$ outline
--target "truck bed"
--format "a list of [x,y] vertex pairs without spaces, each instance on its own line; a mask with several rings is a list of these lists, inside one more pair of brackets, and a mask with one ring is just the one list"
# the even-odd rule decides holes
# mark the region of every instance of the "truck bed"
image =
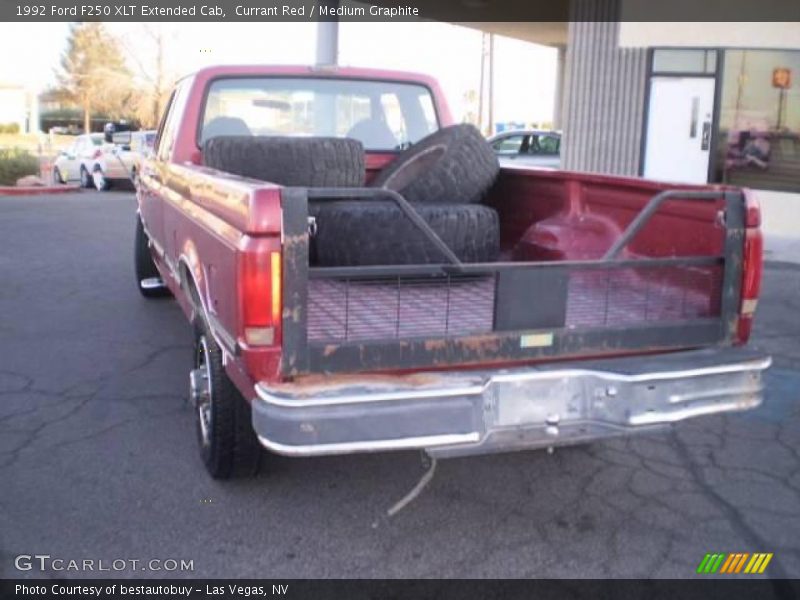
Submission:
[[[524,169],[503,169],[486,202],[499,212],[502,256],[497,263],[318,268],[308,264],[307,247],[293,246],[285,258],[285,282],[290,292],[284,313],[294,317],[284,321],[284,372],[289,378],[304,374],[510,363],[721,346],[736,343],[745,247],[745,196],[739,189],[717,186],[679,186],[643,180]],[[286,225],[305,229],[307,209],[297,190],[283,206]],[[325,190],[313,190],[315,200],[325,196]]]

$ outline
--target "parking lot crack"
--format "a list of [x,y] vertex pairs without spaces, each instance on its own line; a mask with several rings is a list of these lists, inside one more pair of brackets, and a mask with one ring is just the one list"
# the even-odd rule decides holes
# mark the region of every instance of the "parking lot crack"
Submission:
[[[707,480],[689,448],[674,431],[673,438],[676,450],[699,489],[712,501],[725,516],[727,520],[737,533],[743,539],[755,549],[769,548],[771,544],[746,522],[740,509],[733,504],[713,487]],[[774,556],[770,571],[773,583],[773,588],[778,598],[794,598],[792,590],[779,580],[786,579],[788,576],[779,556]]]

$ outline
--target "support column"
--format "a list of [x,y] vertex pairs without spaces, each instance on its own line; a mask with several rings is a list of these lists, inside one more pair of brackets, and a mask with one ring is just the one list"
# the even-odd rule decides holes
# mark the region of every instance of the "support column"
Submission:
[[571,20],[569,24],[565,74],[565,95],[563,106],[562,168],[573,170],[635,176],[639,174],[640,148],[642,137],[646,79],[647,50],[643,48],[619,48],[619,0],[572,0]]
[[[316,65],[334,65],[338,64],[338,40],[339,24],[338,20],[333,20],[329,21],[321,21],[317,22]],[[317,6],[325,6],[328,8],[338,8],[339,3],[338,0],[321,0]]]
[[566,46],[558,46],[557,51],[556,80],[554,102],[552,123],[553,129],[559,130],[563,128],[562,117],[563,111],[565,79],[566,51]]
[[[320,66],[332,66],[338,64],[338,43],[339,23],[337,19],[328,21],[318,21],[317,26],[316,55],[315,65]],[[319,94],[315,102],[314,118],[315,122],[315,130],[318,135],[334,136],[336,120],[336,97],[331,94]],[[339,4],[338,0],[318,0],[318,6],[324,6],[328,8],[337,8]]]

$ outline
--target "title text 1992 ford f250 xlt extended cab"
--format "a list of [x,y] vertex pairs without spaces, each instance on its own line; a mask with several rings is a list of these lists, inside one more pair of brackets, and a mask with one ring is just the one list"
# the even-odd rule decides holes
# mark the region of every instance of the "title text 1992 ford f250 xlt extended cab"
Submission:
[[147,297],[172,292],[195,329],[194,365],[189,379],[203,461],[213,477],[255,471],[264,451],[303,456],[415,448],[439,457],[573,444],[657,428],[687,418],[755,407],[762,401],[762,375],[771,359],[746,347],[759,292],[763,256],[759,209],[745,190],[724,186],[680,186],[636,179],[527,168],[499,168],[490,148],[472,126],[454,124],[437,82],[423,75],[345,68],[230,66],[205,69],[178,82],[159,130],[154,156],[143,163],[138,191],[136,274],[140,292]]

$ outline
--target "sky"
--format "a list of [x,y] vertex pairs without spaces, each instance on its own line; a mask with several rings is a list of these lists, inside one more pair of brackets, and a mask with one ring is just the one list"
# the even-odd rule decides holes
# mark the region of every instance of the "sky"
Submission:
[[[339,35],[339,61],[341,65],[407,70],[430,74],[440,81],[455,117],[460,118],[465,111],[464,93],[479,88],[481,47],[481,32],[474,30],[438,22],[360,23],[342,22]],[[146,25],[163,28],[168,40],[168,65],[177,77],[211,64],[314,64],[316,23],[229,23],[163,23]],[[495,121],[541,122],[552,120],[556,70],[556,49],[496,36],[495,41]],[[55,82],[54,73],[65,45],[69,27],[67,23],[0,23],[0,56],[15,58],[0,63],[0,83],[14,83],[40,91]],[[142,23],[106,23],[108,30],[119,38],[126,53],[137,56],[146,64],[154,48]],[[30,46],[35,39],[35,50],[19,51]],[[136,62],[130,59],[132,70],[136,70]]]

